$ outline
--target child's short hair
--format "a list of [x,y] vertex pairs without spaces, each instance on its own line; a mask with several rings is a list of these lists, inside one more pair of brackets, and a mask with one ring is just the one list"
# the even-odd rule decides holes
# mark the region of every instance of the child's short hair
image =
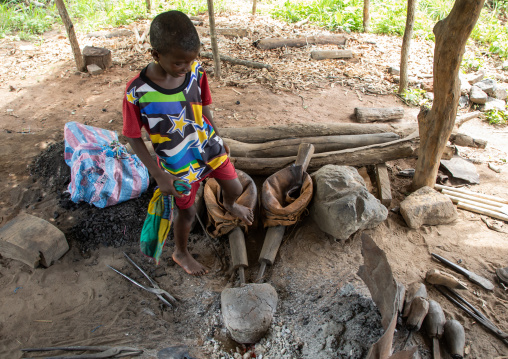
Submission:
[[161,13],[154,18],[151,24],[150,31],[150,41],[152,48],[162,54],[166,54],[176,47],[184,51],[199,51],[200,45],[200,40],[196,29],[192,22],[187,15],[179,11],[174,10]]

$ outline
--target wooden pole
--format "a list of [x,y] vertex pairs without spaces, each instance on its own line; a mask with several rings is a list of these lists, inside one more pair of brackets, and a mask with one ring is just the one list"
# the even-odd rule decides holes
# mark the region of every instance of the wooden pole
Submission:
[[398,93],[401,94],[407,89],[408,83],[408,60],[410,51],[411,39],[413,34],[415,11],[417,0],[408,0],[406,25],[402,44],[401,53],[400,76],[399,89]]
[[214,61],[214,75],[217,79],[221,77],[221,73],[220,56],[217,41],[214,13],[213,0],[207,0],[208,6],[209,20],[210,30],[210,34],[212,50]]
[[85,63],[80,50],[79,43],[78,43],[74,29],[74,26],[69,16],[64,3],[63,0],[55,0],[56,5],[58,9],[59,13],[66,28],[69,39],[78,71],[84,72],[86,70]]
[[252,15],[255,15],[256,13],[257,0],[253,0]]
[[363,17],[363,22],[364,32],[366,33],[370,31],[370,0],[364,0]]
[[432,109],[422,108],[418,116],[419,130],[421,141],[413,182],[413,189],[418,189],[424,186],[434,187],[441,157],[449,137],[453,130],[460,93],[460,82],[458,74],[466,42],[477,21],[484,4],[484,0],[456,0],[450,14],[444,19],[438,22],[434,28],[435,40],[434,67],[434,91],[435,95]]

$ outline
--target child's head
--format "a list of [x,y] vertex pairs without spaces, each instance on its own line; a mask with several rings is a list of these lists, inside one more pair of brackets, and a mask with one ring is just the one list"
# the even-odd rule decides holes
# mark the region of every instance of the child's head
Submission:
[[150,32],[150,42],[153,49],[163,56],[173,51],[177,50],[185,52],[199,52],[200,46],[200,40],[196,29],[187,15],[177,10],[162,13],[156,16],[151,23]]

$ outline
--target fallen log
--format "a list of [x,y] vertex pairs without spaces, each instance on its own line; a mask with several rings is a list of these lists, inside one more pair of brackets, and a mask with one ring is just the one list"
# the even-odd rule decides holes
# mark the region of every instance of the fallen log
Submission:
[[318,50],[316,51],[312,51],[311,54],[311,58],[315,60],[333,59],[352,58],[353,54],[351,50]]
[[216,30],[219,35],[221,35],[229,37],[247,37],[248,35],[248,30],[246,29],[232,28],[221,28],[223,29],[218,29]]
[[482,149],[486,148],[486,147],[488,143],[486,140],[481,139],[477,139],[463,133],[452,133],[450,136],[449,140],[455,144],[456,145],[460,146],[464,146],[476,148],[482,148]]
[[309,137],[339,135],[354,135],[393,132],[403,137],[407,136],[418,130],[417,123],[372,124],[340,123],[329,123],[327,124],[299,124],[262,127],[221,128],[221,137],[232,139],[242,142],[249,143],[259,143],[276,140],[291,138]]
[[[417,133],[414,133],[406,138],[384,143],[337,151],[314,154],[307,170],[311,172],[316,170],[327,164],[344,165],[355,166],[359,167],[367,165],[372,165],[402,158],[416,157],[418,152],[419,140]],[[245,172],[250,175],[270,175],[283,168],[291,165],[295,161],[296,156],[273,158],[260,158],[240,157],[232,158],[235,167]]]
[[455,121],[455,125],[456,127],[460,127],[462,125],[466,122],[470,120],[478,117],[481,115],[481,111],[476,111],[469,113],[459,116],[456,117]]
[[355,110],[355,114],[357,122],[362,123],[379,121],[383,121],[398,120],[403,118],[404,114],[404,110],[402,107],[382,108],[357,107]]
[[374,134],[352,135],[324,136],[277,140],[261,143],[245,143],[231,139],[227,139],[226,141],[231,151],[231,156],[236,157],[257,157],[268,158],[279,157],[296,156],[300,143],[312,143],[315,149],[315,153],[319,153],[342,150],[342,149],[360,147],[368,145],[393,141],[401,138],[396,134],[391,132]]
[[310,36],[310,37],[290,39],[284,38],[268,38],[260,40],[254,44],[257,48],[265,50],[268,49],[272,49],[282,47],[302,47],[313,44],[325,45],[326,44],[334,45],[345,46],[347,42],[347,38],[340,36]]
[[[241,65],[254,68],[262,68],[271,69],[272,67],[271,65],[257,62],[248,60],[243,60],[224,55],[221,54],[220,57],[221,60],[224,61],[239,65]],[[209,52],[202,52],[198,55],[201,57],[212,59],[213,59],[213,54]]]

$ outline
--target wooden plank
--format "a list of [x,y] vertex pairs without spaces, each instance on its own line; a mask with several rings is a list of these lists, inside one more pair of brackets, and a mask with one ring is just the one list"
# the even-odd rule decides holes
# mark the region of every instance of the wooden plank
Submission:
[[386,164],[382,163],[376,165],[376,176],[378,192],[381,202],[385,207],[389,207],[391,203],[392,199],[391,189],[389,176]]

